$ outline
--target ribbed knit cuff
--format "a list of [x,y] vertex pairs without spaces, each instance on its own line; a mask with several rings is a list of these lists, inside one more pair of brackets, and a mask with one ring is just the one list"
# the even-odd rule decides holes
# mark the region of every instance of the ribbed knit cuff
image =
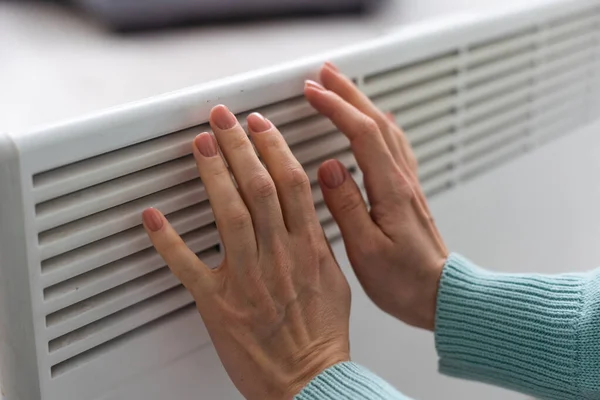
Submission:
[[340,400],[344,399],[359,400],[409,400],[386,382],[365,368],[352,362],[343,362],[335,365],[324,371],[312,380],[295,398],[295,400]]
[[578,385],[578,369],[580,358],[578,329],[583,303],[582,292],[589,278],[584,275],[571,274],[552,276],[490,273],[480,269],[460,255],[452,254],[449,258],[443,272],[438,293],[435,333],[436,347],[440,358],[439,365],[440,372],[452,376],[489,383],[533,395],[539,398],[558,399],[582,399]]

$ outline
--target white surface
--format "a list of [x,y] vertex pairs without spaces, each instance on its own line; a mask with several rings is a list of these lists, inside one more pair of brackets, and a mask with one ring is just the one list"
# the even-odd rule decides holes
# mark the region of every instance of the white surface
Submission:
[[[262,67],[337,48],[374,37],[414,22],[445,16],[449,13],[486,11],[492,8],[522,5],[520,0],[392,0],[379,13],[366,17],[345,17],[309,20],[257,22],[239,25],[202,27],[122,37],[108,33],[94,23],[55,5],[38,5],[27,2],[0,2],[0,118],[0,131],[21,131],[35,126],[78,116],[85,113]],[[538,3],[547,3],[552,0],[534,0]]]

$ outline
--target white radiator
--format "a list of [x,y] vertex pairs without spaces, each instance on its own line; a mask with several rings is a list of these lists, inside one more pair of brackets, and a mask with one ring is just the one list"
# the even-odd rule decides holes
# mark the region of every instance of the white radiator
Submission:
[[216,266],[221,250],[213,216],[190,153],[192,137],[209,128],[206,122],[210,108],[224,102],[242,120],[250,111],[260,111],[279,127],[315,185],[313,195],[319,216],[329,238],[337,236],[337,229],[325,207],[316,180],[316,171],[321,161],[335,156],[359,175],[346,138],[327,120],[316,113],[301,96],[305,78],[315,79],[320,64],[330,59],[384,110],[393,112],[407,133],[420,163],[419,175],[427,196],[442,196],[461,183],[558,136],[595,120],[600,99],[600,7],[596,1],[565,1],[514,13],[474,18],[416,31],[408,30],[345,50],[227,79],[116,108],[84,118],[30,132],[0,135],[0,382],[8,400],[109,399],[114,388],[159,369],[210,342],[191,299],[152,248],[141,225],[141,211],[150,205],[159,208],[202,260]]

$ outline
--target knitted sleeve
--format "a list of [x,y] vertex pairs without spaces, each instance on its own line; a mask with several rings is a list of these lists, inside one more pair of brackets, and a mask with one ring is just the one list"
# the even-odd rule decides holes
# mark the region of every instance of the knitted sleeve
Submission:
[[[541,275],[537,274],[501,274],[484,271],[457,254],[452,254],[445,265],[438,293],[435,333],[436,345],[440,359],[439,368],[442,373],[461,378],[480,381],[526,393],[541,399],[573,400],[600,399],[600,269],[586,274]],[[315,378],[296,396],[296,400],[335,400],[340,399],[373,400],[406,400],[408,399],[380,378],[357,364],[346,362],[331,367]]]
[[295,398],[295,400],[411,400],[404,396],[385,381],[365,368],[352,362],[343,362],[335,365],[324,371],[312,380]]
[[443,272],[438,293],[435,333],[437,351],[440,357],[439,368],[442,373],[456,377],[480,381],[515,390],[543,399],[600,399],[600,270],[584,274],[545,275],[533,274],[501,274],[484,271],[459,255],[454,254],[449,257]]

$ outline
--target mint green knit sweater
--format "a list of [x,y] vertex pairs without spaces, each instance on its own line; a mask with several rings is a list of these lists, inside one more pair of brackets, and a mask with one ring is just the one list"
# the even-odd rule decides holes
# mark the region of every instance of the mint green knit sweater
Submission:
[[[445,265],[438,292],[435,331],[436,346],[440,358],[438,367],[442,373],[456,377],[484,382],[511,389],[543,399],[600,399],[600,269],[586,274],[568,274],[552,276],[535,274],[501,274],[484,271],[459,255],[452,254]],[[325,400],[350,399],[373,400],[407,400],[397,390],[363,367],[351,362],[346,362],[331,367],[316,377],[296,396],[297,400]]]

